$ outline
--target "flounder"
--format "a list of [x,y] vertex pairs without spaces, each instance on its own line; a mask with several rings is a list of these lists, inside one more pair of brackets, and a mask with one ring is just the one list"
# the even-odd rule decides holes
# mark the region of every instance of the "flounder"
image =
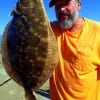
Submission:
[[58,55],[56,39],[54,34],[50,26],[49,21],[44,8],[42,0],[19,0],[16,4],[16,5],[12,13],[13,18],[12,19],[5,29],[3,36],[2,43],[2,59],[4,66],[5,69],[10,77],[20,85],[23,86],[27,100],[36,100],[35,96],[33,95],[33,91],[34,91],[38,90],[43,83],[50,77],[55,69],[58,62]]

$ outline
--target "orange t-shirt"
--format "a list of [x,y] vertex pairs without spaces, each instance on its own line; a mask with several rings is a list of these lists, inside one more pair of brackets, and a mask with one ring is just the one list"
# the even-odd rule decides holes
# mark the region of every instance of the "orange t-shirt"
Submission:
[[100,100],[100,23],[84,18],[84,20],[85,22],[83,27],[75,32],[64,31],[60,29],[57,23],[58,22],[55,22],[51,23],[51,26],[56,36],[58,45],[59,61],[58,65],[51,78],[50,79],[50,95],[51,100]]

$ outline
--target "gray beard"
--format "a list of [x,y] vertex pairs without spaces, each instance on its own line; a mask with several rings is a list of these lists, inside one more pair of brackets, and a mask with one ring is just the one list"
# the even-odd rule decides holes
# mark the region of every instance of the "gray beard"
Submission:
[[67,19],[59,21],[59,24],[62,29],[70,29],[74,23],[78,16],[78,11],[74,12],[71,16],[70,19],[67,20]]

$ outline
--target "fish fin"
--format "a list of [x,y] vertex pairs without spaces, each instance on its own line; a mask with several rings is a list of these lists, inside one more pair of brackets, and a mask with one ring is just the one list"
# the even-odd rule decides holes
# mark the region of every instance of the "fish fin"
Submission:
[[25,96],[26,100],[37,100],[36,96],[34,94],[31,89],[25,89]]
[[13,16],[15,14],[21,15],[19,14],[21,14],[20,11],[20,7],[18,1],[10,15]]

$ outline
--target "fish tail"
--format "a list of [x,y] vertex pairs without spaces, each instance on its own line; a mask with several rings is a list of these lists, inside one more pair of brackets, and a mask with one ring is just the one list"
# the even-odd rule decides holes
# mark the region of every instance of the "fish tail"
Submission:
[[26,100],[37,100],[37,99],[34,93],[33,93],[31,89],[25,89],[25,94]]

